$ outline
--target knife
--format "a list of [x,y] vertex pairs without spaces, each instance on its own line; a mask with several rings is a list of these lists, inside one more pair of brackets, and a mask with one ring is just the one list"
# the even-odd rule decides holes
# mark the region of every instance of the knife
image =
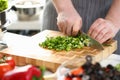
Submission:
[[79,31],[82,36],[85,36],[89,38],[90,40],[90,45],[89,46],[96,49],[100,50],[104,50],[103,45],[94,39],[84,32],[83,31]]

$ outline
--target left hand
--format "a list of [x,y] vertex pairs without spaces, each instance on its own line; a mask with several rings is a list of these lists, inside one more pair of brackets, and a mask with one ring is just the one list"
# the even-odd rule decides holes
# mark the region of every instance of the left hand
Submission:
[[118,31],[117,27],[115,27],[115,26],[111,21],[101,18],[100,18],[96,20],[91,26],[88,32],[89,35],[93,38],[97,40],[98,42],[103,43],[109,39],[113,38],[116,34]]

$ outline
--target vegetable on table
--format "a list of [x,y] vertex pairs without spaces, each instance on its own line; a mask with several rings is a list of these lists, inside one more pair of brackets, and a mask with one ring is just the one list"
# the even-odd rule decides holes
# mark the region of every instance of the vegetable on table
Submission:
[[77,68],[71,71],[71,74],[75,75],[82,74],[83,74],[84,71],[82,67],[78,67],[80,68]]
[[12,70],[11,66],[7,63],[3,63],[1,64],[0,65],[0,79],[2,79],[2,78],[6,72],[10,71],[11,70]]
[[0,61],[0,79],[2,79],[2,78],[6,72],[10,71],[10,70],[14,69],[15,65],[15,63],[14,59],[10,56],[1,56]]
[[8,72],[3,76],[2,80],[43,80],[39,78],[43,76],[42,75],[41,69],[40,71],[37,67],[31,65],[27,65],[25,66],[16,68]]
[[15,67],[15,62],[13,58],[14,57],[8,56],[4,56],[5,59],[4,59],[12,68],[13,70]]
[[80,75],[84,74],[84,69],[81,67],[74,69],[70,71],[70,72],[66,74],[64,80],[82,80],[80,77]]
[[86,57],[86,62],[81,66],[77,68],[73,69],[66,73],[66,75],[65,75],[63,80],[120,80],[120,74],[119,67],[120,69],[120,64],[119,64],[114,67],[113,65],[109,64],[105,67],[102,67],[100,63],[97,62],[93,64],[91,60],[93,59],[87,59],[90,58],[90,56],[87,58]]
[[0,0],[0,12],[1,12],[8,8],[8,0]]
[[63,51],[61,50],[69,51],[73,49],[78,49],[82,48],[86,46],[89,46],[90,44],[90,39],[86,36],[80,35],[79,33],[79,35],[72,37],[74,36],[63,36],[51,37],[47,37],[47,38],[44,42],[40,43],[39,42],[39,46],[44,47],[42,48],[52,49],[58,51]]

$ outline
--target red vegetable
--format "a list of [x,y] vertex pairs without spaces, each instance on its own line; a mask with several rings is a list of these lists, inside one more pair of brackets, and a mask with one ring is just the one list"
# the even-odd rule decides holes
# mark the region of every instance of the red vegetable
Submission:
[[71,74],[75,75],[82,74],[83,74],[84,71],[82,67],[75,69],[71,71]]
[[35,77],[39,78],[41,75],[42,74],[40,70],[34,66],[30,65],[27,65],[27,66],[16,68],[15,69],[10,71],[5,74],[2,80],[32,80],[33,77]]
[[15,62],[13,58],[13,57],[8,56],[7,58],[6,56],[6,61],[12,68],[13,70],[15,67]]
[[1,64],[0,65],[0,79],[2,79],[2,78],[6,72],[10,71],[11,70],[12,70],[11,66],[7,63],[3,63]]
[[69,77],[65,77],[64,80],[71,80],[73,79]]
[[[66,75],[64,79],[65,80],[82,80],[81,77],[79,77],[77,76],[84,73],[84,69],[81,67],[78,68],[74,69],[70,71],[70,74]],[[72,76],[71,77],[71,75],[72,75]]]
[[71,80],[83,80],[79,77],[76,77]]
[[2,78],[6,72],[10,71],[10,70],[14,69],[15,65],[15,62],[12,57],[8,56],[0,56],[1,57],[0,60],[0,79],[2,79]]

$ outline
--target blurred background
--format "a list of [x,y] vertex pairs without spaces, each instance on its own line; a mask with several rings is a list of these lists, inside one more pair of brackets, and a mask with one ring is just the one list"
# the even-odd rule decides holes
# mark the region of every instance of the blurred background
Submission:
[[48,0],[9,0],[9,4],[11,8],[11,9],[6,12],[6,19],[8,20],[9,24],[7,26],[7,31],[10,32],[11,32],[23,35],[31,36],[39,32],[40,32],[40,28],[42,20],[42,16],[44,7],[47,1]]

